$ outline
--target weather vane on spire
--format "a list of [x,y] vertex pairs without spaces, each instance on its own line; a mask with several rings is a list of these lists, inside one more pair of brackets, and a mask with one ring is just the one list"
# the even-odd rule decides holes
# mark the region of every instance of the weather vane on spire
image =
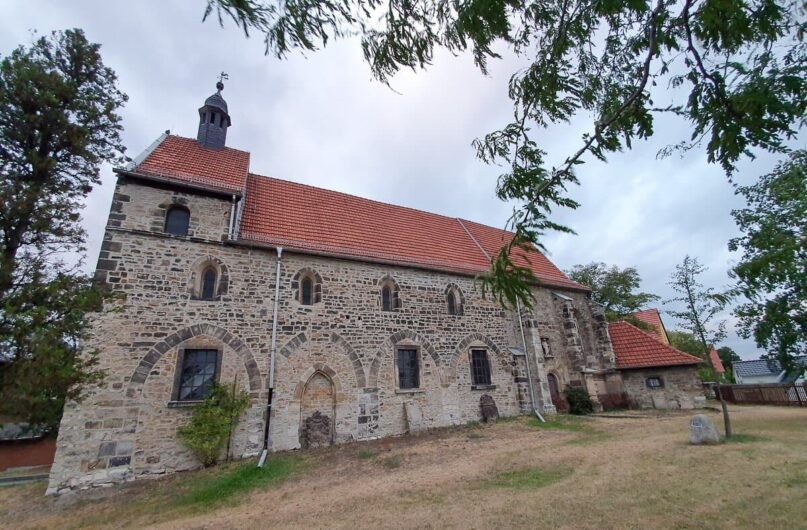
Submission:
[[218,90],[219,91],[223,90],[224,86],[223,82],[224,80],[228,80],[229,78],[228,74],[222,71],[219,75],[218,77],[218,81],[216,85],[216,86]]

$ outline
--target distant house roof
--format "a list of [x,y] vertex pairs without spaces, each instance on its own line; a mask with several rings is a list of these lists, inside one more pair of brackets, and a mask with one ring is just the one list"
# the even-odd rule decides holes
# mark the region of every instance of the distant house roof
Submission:
[[615,322],[609,324],[608,329],[616,359],[616,368],[621,369],[690,365],[697,365],[703,361],[699,358],[680,351],[662,342],[652,334],[644,331],[626,322]]
[[[491,258],[512,241],[514,233],[473,222],[380,202],[316,187],[249,173],[249,153],[229,148],[215,149],[202,147],[196,140],[165,134],[139,157],[131,169],[123,171],[146,177],[150,176],[220,192],[235,192],[245,197],[237,238],[241,242],[285,247],[290,251],[317,253],[352,259],[359,259],[473,275],[483,273],[490,268]],[[513,262],[532,271],[540,283],[552,287],[586,291],[591,289],[571,280],[544,255],[534,248],[529,252],[515,248],[511,255]]]
[[725,369],[717,351],[713,346],[709,353],[711,361],[715,371],[719,374],[725,373]]
[[[758,359],[760,360],[740,361],[735,361],[732,365],[735,375],[743,377],[778,376],[784,372],[778,360]],[[796,357],[796,362],[803,366],[807,365],[807,356]]]
[[653,327],[652,333],[656,335],[664,343],[669,345],[669,340],[667,336],[665,327],[661,319],[660,313],[656,307],[644,310],[627,315],[635,318],[640,321]]

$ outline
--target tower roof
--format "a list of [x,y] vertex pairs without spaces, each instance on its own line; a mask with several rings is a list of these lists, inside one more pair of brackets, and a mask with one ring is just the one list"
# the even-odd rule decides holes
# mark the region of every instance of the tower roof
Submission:
[[228,108],[227,104],[219,90],[206,99],[204,105],[217,108],[221,110],[225,113],[228,113]]

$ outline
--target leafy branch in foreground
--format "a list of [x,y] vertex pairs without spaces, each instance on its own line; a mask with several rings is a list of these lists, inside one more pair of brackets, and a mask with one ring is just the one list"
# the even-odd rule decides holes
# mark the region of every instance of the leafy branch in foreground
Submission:
[[[529,63],[511,75],[507,91],[513,103],[513,120],[472,143],[480,160],[505,167],[498,180],[497,197],[517,204],[508,225],[520,239],[536,241],[546,230],[569,230],[548,219],[554,208],[575,208],[579,205],[566,195],[569,185],[579,184],[574,170],[590,155],[600,160],[654,134],[655,118],[661,115],[674,115],[691,123],[690,136],[662,151],[662,155],[703,146],[710,162],[718,164],[731,176],[742,156],[753,157],[756,150],[784,153],[807,117],[807,57],[805,9],[800,0],[751,0],[735,2],[720,0],[530,0],[388,0],[208,0],[204,18],[215,15],[221,25],[229,17],[248,33],[252,28],[265,36],[266,53],[285,58],[291,50],[315,51],[334,38],[357,37],[375,78],[387,84],[400,69],[423,69],[432,63],[437,48],[455,54],[470,52],[480,70],[487,74],[488,60],[498,58],[504,49]],[[548,125],[568,122],[581,114],[593,117],[593,124],[559,166],[550,166],[535,133]],[[507,288],[500,298],[527,295],[525,289],[512,289],[512,282],[522,281],[512,268],[495,262],[490,274],[512,276],[489,283],[493,289]]]
[[738,193],[746,198],[748,207],[731,212],[743,235],[729,241],[729,250],[743,250],[741,261],[732,269],[732,274],[738,281],[738,291],[748,300],[734,310],[740,320],[739,333],[746,338],[753,336],[758,347],[763,348],[789,372],[804,371],[807,367],[796,363],[796,356],[807,354],[807,150],[793,152],[788,160],[780,164],[769,174],[762,177],[756,184],[738,188]]

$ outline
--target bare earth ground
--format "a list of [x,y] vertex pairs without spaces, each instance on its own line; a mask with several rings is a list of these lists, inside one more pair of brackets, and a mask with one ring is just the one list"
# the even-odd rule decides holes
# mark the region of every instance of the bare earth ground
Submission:
[[[0,489],[0,526],[19,528],[52,527],[267,528],[271,527],[310,528],[494,528],[517,527],[565,529],[642,528],[807,528],[807,409],[776,407],[732,407],[732,416],[740,441],[723,445],[694,447],[686,444],[690,413],[638,414],[634,417],[562,419],[560,429],[539,428],[525,417],[489,426],[439,430],[428,434],[356,444],[299,454],[302,465],[286,479],[212,505],[170,507],[181,486],[233,467],[181,474],[160,480],[143,480],[121,487],[53,498],[43,497],[43,483]],[[716,425],[722,430],[720,414],[709,412]]]

